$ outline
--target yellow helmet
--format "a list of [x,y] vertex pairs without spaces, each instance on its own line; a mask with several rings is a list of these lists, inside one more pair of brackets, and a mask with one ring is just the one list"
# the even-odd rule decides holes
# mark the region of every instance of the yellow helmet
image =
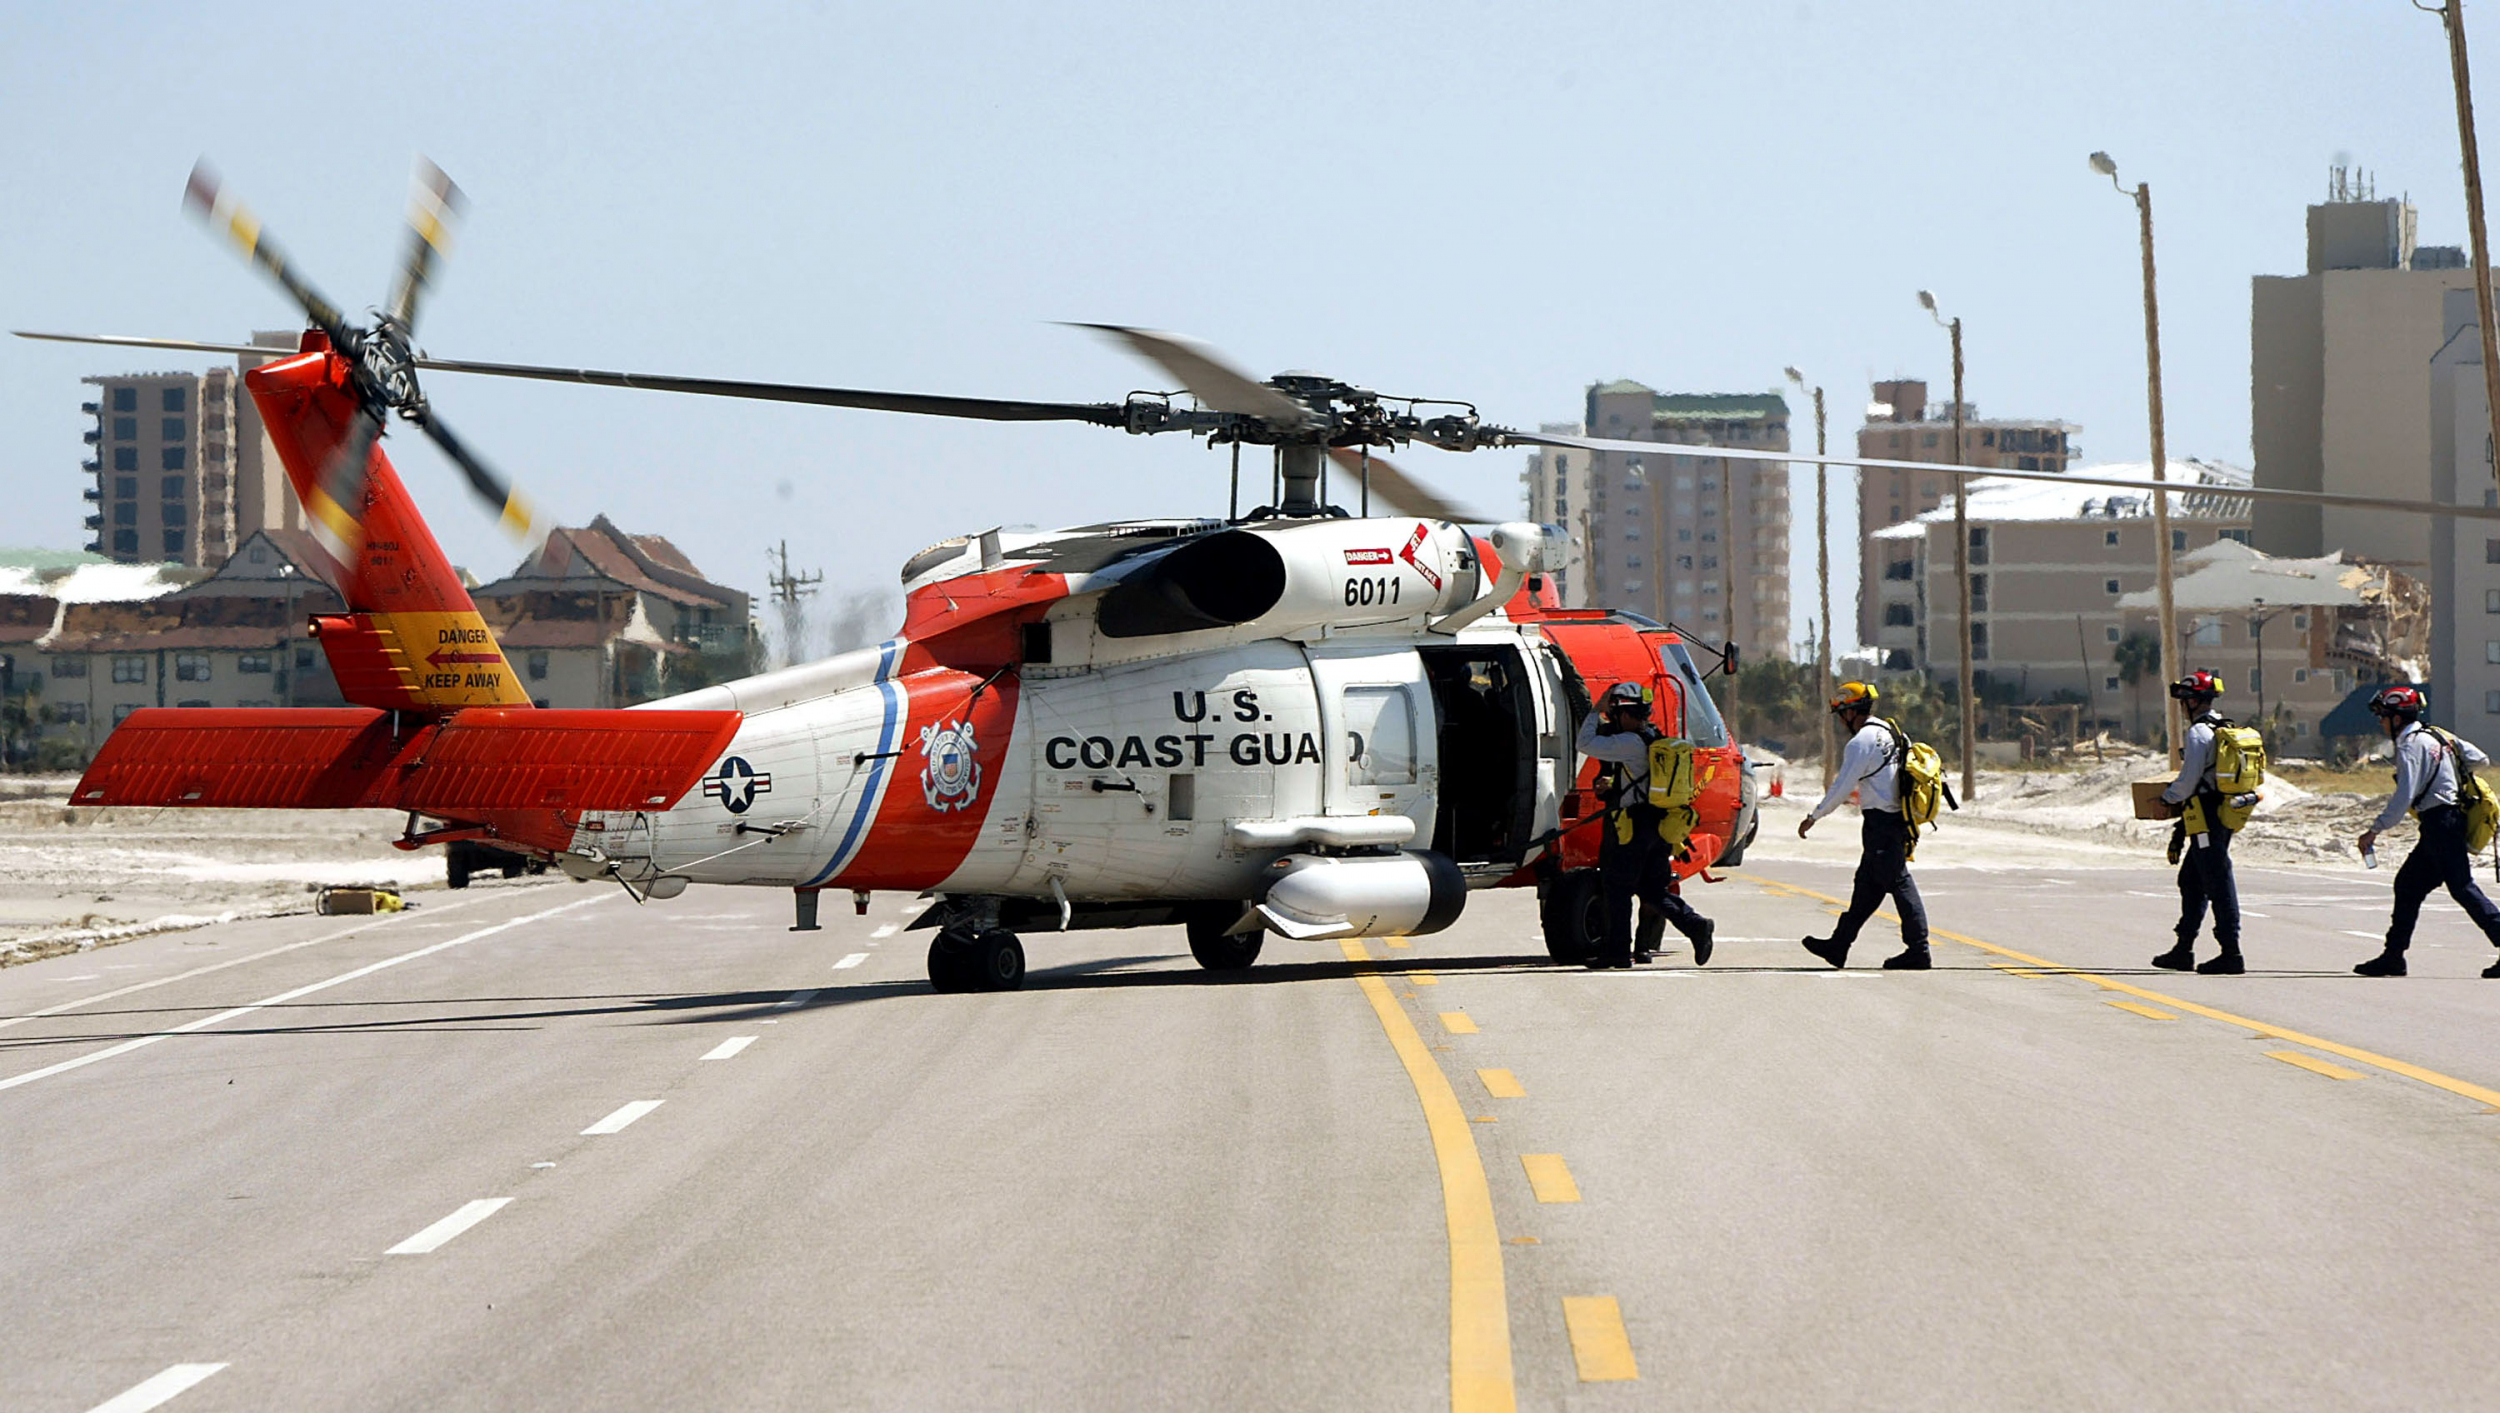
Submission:
[[1879,692],[1875,686],[1867,682],[1854,680],[1840,684],[1829,704],[1832,711],[1837,712],[1857,707],[1864,707],[1870,711],[1879,698]]

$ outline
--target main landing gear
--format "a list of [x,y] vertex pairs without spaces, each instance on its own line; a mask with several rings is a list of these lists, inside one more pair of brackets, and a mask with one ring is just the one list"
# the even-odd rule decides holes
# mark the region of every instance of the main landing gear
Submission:
[[1024,950],[1015,934],[1002,928],[951,927],[940,930],[928,949],[927,966],[930,983],[939,993],[956,993],[1016,990],[1023,984],[1026,967]]

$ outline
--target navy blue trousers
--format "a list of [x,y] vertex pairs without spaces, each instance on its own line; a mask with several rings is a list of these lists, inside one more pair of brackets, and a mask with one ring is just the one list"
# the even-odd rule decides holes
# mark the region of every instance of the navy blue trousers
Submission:
[[2466,823],[2463,811],[2455,806],[2441,806],[2423,810],[2419,816],[2420,838],[2394,879],[2394,905],[2385,945],[2390,950],[2401,951],[2409,946],[2422,903],[2435,888],[2443,885],[2494,945],[2500,945],[2500,912],[2472,878],[2472,861],[2466,847]]
[[1866,921],[1888,897],[1901,921],[1903,943],[1911,950],[1926,949],[1929,941],[1928,922],[1921,897],[1908,869],[1909,828],[1899,812],[1868,810],[1863,813],[1861,860],[1855,874],[1850,902],[1835,928],[1832,940],[1845,946],[1854,942]]

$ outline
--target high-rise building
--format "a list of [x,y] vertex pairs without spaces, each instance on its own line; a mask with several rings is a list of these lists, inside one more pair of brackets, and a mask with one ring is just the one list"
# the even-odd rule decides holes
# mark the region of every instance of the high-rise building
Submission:
[[[2479,742],[2500,739],[2500,522],[2441,516],[2432,521],[2428,585],[2434,611],[2430,639],[2430,718]],[[2450,290],[2444,296],[2445,343],[2430,362],[2430,497],[2442,503],[2500,505],[2477,314],[2471,290]]]
[[[2446,341],[2441,309],[2448,291],[2471,288],[2472,275],[2456,248],[2414,245],[2415,212],[2405,200],[2381,200],[2337,171],[2327,202],[2308,207],[2308,270],[2301,276],[2256,276],[2252,283],[2252,435],[2257,486],[2420,499],[2432,497],[2432,384],[2423,372]],[[2417,515],[2267,502],[2254,509],[2256,547],[2278,556],[2317,557],[2339,549],[2391,564],[2420,566],[2431,558],[2432,526]]]
[[171,562],[211,568],[221,565],[237,543],[234,490],[236,373],[217,367],[204,373],[172,372],[84,378],[99,394],[82,409],[96,419],[85,439],[96,451],[83,467],[97,479],[85,496],[94,507],[85,524],[95,537],[86,548],[122,563]]
[[[1571,529],[1579,555],[1567,581],[1572,603],[1622,608],[1681,626],[1710,642],[1732,640],[1757,653],[1785,656],[1789,648],[1789,470],[1784,462],[1741,461],[1670,453],[1572,452],[1539,455],[1530,465],[1530,512]],[[1590,436],[1788,451],[1788,406],[1779,394],[1666,394],[1627,380],[1594,385],[1587,392],[1585,429]]]
[[[1587,578],[1585,546],[1587,540],[1590,473],[1595,454],[1575,448],[1539,447],[1531,451],[1527,468],[1522,474],[1528,520],[1558,526],[1569,533],[1567,557],[1563,565],[1546,573],[1559,602],[1568,607],[1591,607],[1586,590]],[[1538,428],[1543,433],[1577,435],[1584,431],[1579,423],[1544,423]]]
[[[236,396],[234,470],[235,544],[262,530],[294,531],[304,529],[303,511],[248,391],[238,389]],[[249,342],[275,350],[269,358],[237,356],[238,373],[246,371],[296,351],[301,337],[296,331],[254,331]]]
[[[1870,468],[1860,471],[1861,577],[1857,614],[1859,641],[1872,647],[1880,642],[1887,580],[1898,586],[1910,577],[1905,541],[1881,545],[1873,538],[1878,531],[1907,522],[1945,503],[1953,491],[1951,474]],[[1867,424],[1857,433],[1858,454],[1873,459],[1954,463],[1952,405],[1930,406],[1923,380],[1900,378],[1873,384]],[[2048,419],[1981,419],[1975,407],[1965,406],[1961,464],[2010,470],[2063,472],[2082,451],[2073,438],[2082,430],[2076,425]],[[1903,551],[1898,557],[1885,558],[1885,549]]]

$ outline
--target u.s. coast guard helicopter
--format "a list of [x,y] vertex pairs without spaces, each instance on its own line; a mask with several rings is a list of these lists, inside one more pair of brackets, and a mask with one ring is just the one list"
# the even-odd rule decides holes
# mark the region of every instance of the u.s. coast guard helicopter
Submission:
[[[1388,398],[1321,376],[1250,377],[1175,337],[1104,325],[1186,390],[1099,404],[1030,403],[461,362],[420,356],[410,341],[419,298],[456,192],[426,168],[406,267],[388,308],[358,327],[319,295],[205,170],[193,174],[190,202],[296,299],[311,323],[297,353],[244,375],[348,609],[312,625],[350,707],[335,709],[141,709],[117,727],[75,789],[76,805],[390,807],[410,812],[404,845],[485,840],[660,900],[699,882],[790,890],[799,928],[814,927],[823,891],[911,890],[929,897],[929,977],[940,990],[1015,988],[1025,972],[1021,933],[1183,923],[1195,958],[1218,971],[1249,966],[1271,932],[1299,941],[1431,932],[1455,920],[1477,887],[1538,886],[1552,954],[1576,960],[1597,928],[1595,771],[1571,747],[1578,720],[1617,681],[1652,687],[1658,726],[1697,743],[1704,786],[1687,872],[1737,861],[1754,825],[1751,778],[1680,635],[1634,614],[1560,608],[1545,571],[1560,564],[1561,531],[1519,522],[1471,532],[1461,514],[1372,454],[1416,441],[1452,452],[1535,442],[1607,445],[1493,428],[1464,404]],[[906,622],[879,646],[620,711],[535,710],[377,441],[394,411],[439,444],[506,524],[528,538],[534,517],[506,483],[444,425],[418,387],[421,368],[1006,421],[1075,420],[1142,434],[1181,431],[1233,449],[1236,497],[1242,446],[1270,448],[1272,503],[1219,519],[1141,519],[1045,533],[983,532],[935,545],[903,566]],[[95,338],[83,341],[267,355],[268,349],[172,340]]]

